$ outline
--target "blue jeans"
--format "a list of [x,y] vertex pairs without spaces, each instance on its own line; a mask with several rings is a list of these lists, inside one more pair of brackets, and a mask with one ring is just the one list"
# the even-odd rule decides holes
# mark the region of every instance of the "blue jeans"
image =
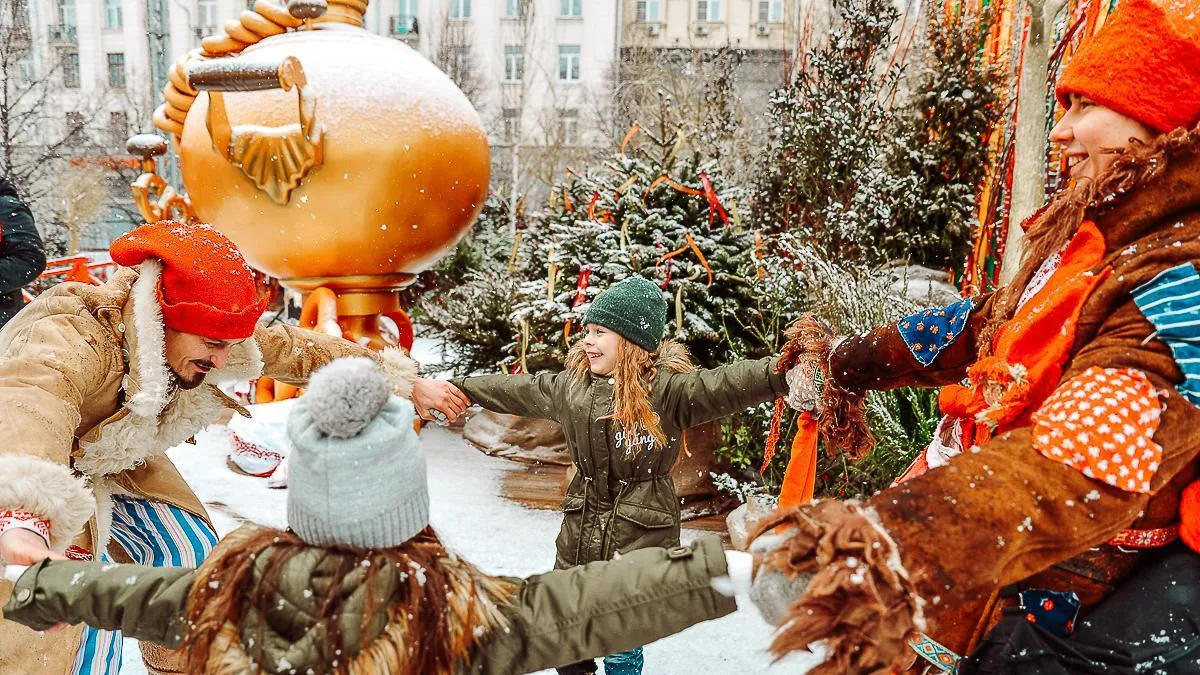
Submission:
[[639,647],[628,651],[604,657],[605,675],[641,675],[643,671],[644,660],[643,653],[643,648]]
[[[604,657],[605,675],[641,675],[644,662],[643,649],[639,648]],[[594,675],[598,672],[594,658],[584,661],[556,668],[559,675]]]

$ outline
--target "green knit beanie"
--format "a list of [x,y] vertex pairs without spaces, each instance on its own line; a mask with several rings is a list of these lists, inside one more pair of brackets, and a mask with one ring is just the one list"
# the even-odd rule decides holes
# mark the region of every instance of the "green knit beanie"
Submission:
[[647,351],[657,351],[664,336],[667,310],[667,306],[659,286],[640,276],[631,276],[613,285],[598,295],[588,308],[583,320],[583,325],[595,324],[609,328]]

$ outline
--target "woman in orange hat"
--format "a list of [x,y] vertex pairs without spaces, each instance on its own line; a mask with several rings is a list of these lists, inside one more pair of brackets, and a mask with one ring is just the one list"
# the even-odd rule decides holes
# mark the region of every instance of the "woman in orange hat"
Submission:
[[[1174,582],[1200,577],[1200,558],[1178,541],[1200,550],[1188,486],[1200,472],[1200,198],[1200,8],[1194,0],[1123,0],[1099,33],[1083,45],[1064,72],[1055,92],[1067,111],[1050,136],[1067,155],[1068,185],[1027,222],[1027,254],[1012,283],[991,293],[925,311],[840,343],[830,357],[826,379],[853,392],[909,386],[941,387],[940,404],[947,417],[925,458],[928,466],[864,503],[821,501],[778,514],[766,527],[790,524],[804,533],[778,554],[776,564],[813,577],[775,646],[782,651],[822,641],[829,647],[829,672],[872,672],[910,667],[919,655],[943,670],[1034,673],[1195,672],[1200,645],[1200,589]],[[1139,592],[1157,599],[1136,605],[1128,599]]]

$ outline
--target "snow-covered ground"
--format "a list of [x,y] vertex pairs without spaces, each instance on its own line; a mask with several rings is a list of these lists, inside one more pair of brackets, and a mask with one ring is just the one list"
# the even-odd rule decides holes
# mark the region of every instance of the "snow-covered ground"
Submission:
[[[561,522],[558,512],[527,508],[502,496],[501,476],[513,466],[508,460],[490,457],[470,447],[459,435],[431,424],[422,431],[422,444],[427,459],[432,507],[431,522],[448,546],[489,573],[523,576],[550,570],[554,560],[554,542]],[[646,674],[651,675],[743,675],[751,673],[803,673],[814,661],[810,655],[796,655],[772,667],[766,651],[772,633],[746,598],[738,598],[739,610],[731,616],[702,624],[646,647]],[[220,535],[225,535],[245,520],[281,527],[286,525],[286,491],[268,489],[265,480],[236,474],[225,465],[229,450],[227,429],[215,425],[196,436],[197,445],[181,445],[168,453],[201,500],[207,504]],[[418,339],[412,354],[426,366],[426,372],[436,370],[441,358],[440,348],[430,340]],[[122,675],[145,675],[135,642],[127,639]],[[685,542],[706,533],[685,529],[682,536]]]

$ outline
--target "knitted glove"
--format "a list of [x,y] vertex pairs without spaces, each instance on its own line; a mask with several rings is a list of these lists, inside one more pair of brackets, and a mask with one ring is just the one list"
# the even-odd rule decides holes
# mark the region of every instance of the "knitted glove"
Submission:
[[813,575],[803,573],[790,576],[774,567],[763,564],[767,554],[782,548],[790,538],[789,534],[764,534],[753,541],[749,549],[754,556],[754,570],[749,596],[766,622],[775,627],[781,626],[788,617],[790,608],[805,591]]
[[788,385],[787,404],[794,410],[798,412],[813,412],[817,409],[822,396],[823,384],[823,377],[820,367],[811,359],[805,358],[787,372],[785,378]]

